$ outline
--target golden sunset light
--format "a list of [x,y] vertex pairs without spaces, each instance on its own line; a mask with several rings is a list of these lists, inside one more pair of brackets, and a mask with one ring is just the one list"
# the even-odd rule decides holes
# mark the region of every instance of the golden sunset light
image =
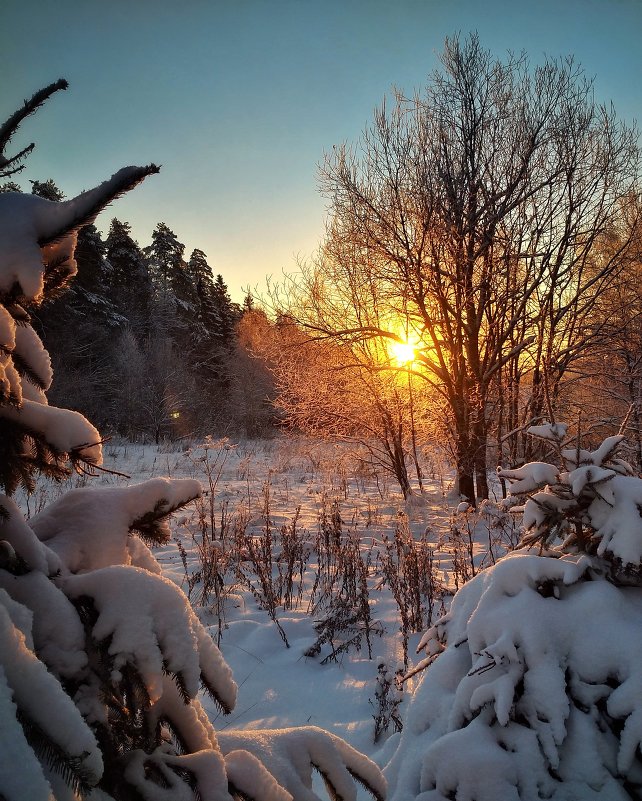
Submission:
[[404,342],[393,342],[390,346],[391,355],[400,367],[411,363],[415,360],[416,352],[418,343],[411,341]]
[[4,0],[0,150],[0,801],[333,801],[627,801],[642,800],[642,133],[641,0],[397,0],[261,0],[153,3]]

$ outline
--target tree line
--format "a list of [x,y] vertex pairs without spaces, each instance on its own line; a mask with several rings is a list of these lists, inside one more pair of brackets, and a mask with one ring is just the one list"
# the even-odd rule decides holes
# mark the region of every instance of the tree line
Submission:
[[[34,312],[34,323],[50,354],[56,379],[48,396],[54,405],[73,408],[97,421],[103,431],[136,440],[209,434],[258,434],[271,424],[269,380],[258,372],[236,331],[242,319],[255,305],[249,293],[242,306],[232,301],[223,276],[214,274],[203,251],[195,248],[187,258],[184,246],[167,224],[161,222],[153,229],[150,245],[142,247],[134,240],[129,223],[113,218],[105,238],[93,224],[79,230],[76,252],[78,275],[74,283]],[[32,181],[32,193],[53,201],[61,201],[65,194],[51,181]],[[1,187],[2,191],[21,191],[18,185],[10,181]],[[256,385],[247,388],[248,379]]]

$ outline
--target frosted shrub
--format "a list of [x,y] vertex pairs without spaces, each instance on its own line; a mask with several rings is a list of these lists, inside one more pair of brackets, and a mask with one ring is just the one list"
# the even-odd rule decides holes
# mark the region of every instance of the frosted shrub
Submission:
[[375,699],[369,701],[376,711],[373,715],[374,725],[374,743],[378,742],[392,725],[394,732],[399,732],[403,729],[403,725],[399,708],[403,699],[403,688],[402,679],[405,668],[403,663],[398,664],[394,672],[386,661],[379,659],[376,682]]
[[434,557],[433,550],[428,540],[432,532],[428,529],[418,541],[414,539],[409,529],[407,515],[399,513],[395,533],[392,539],[383,533],[383,547],[379,555],[380,568],[383,581],[388,585],[399,611],[404,667],[408,666],[408,642],[410,634],[419,632],[431,622],[436,599],[441,595],[441,588],[434,569]]
[[617,435],[606,438],[595,451],[584,450],[578,443],[565,443],[566,425],[530,427],[529,433],[551,443],[558,458],[557,464],[531,463],[515,470],[499,470],[499,476],[511,480],[511,496],[525,502],[516,508],[523,512],[524,545],[539,544],[542,549],[557,544],[563,551],[584,552],[599,557],[601,566],[613,581],[641,584],[642,541],[640,509],[642,505],[642,481],[634,476],[631,466],[617,454],[625,437]]
[[339,508],[335,501],[332,505],[332,515],[328,518],[324,508],[319,517],[319,526],[316,543],[317,570],[310,603],[310,611],[317,618],[314,625],[317,636],[315,643],[305,652],[306,656],[319,656],[327,645],[330,650],[321,660],[321,664],[338,661],[340,657],[351,649],[359,651],[365,646],[369,659],[372,658],[372,637],[383,635],[383,628],[380,622],[372,619],[368,582],[371,568],[371,552],[362,553],[360,538],[355,528],[344,531]]
[[[452,554],[454,582],[457,589],[483,569],[496,562],[502,556],[517,545],[519,537],[515,518],[504,505],[486,499],[481,501],[476,509],[466,502],[461,502],[451,516],[448,537],[448,544]],[[486,539],[486,547],[481,546]]]
[[[207,801],[313,799],[311,769],[322,773],[332,798],[355,799],[354,776],[382,800],[386,785],[377,767],[338,738],[311,727],[296,730],[251,732],[220,744],[197,694],[202,687],[226,713],[234,707],[237,689],[225,660],[179,588],[161,575],[161,569],[149,547],[169,540],[168,515],[201,495],[198,481],[157,478],[131,487],[73,488],[26,521],[11,497],[19,486],[31,492],[37,473],[59,480],[76,470],[90,477],[102,468],[102,443],[98,431],[79,413],[49,406],[46,394],[52,379],[49,357],[33,328],[28,311],[59,289],[76,273],[74,253],[77,232],[113,199],[158,169],[126,167],[100,186],[63,204],[16,192],[0,193],[0,487],[5,494],[0,495],[0,798],[7,801]],[[19,124],[54,92],[67,86],[63,80],[36,94],[0,128],[0,178],[11,173],[22,154],[8,160],[2,153]]]
[[506,801],[628,799],[642,795],[642,598],[640,591],[642,543],[642,480],[631,475],[629,466],[617,455],[623,437],[609,437],[593,452],[565,442],[566,427],[560,424],[534,427],[530,433],[549,443],[555,459],[499,472],[512,483],[509,504],[524,514],[521,547],[472,579],[455,594],[450,610],[425,633],[418,648],[426,656],[414,672],[425,671],[408,710],[399,744],[387,771],[394,800]]
[[[284,524],[279,531],[275,531],[271,518],[271,506],[270,485],[266,482],[263,488],[263,525],[260,532],[255,532],[249,527],[244,531],[240,531],[237,540],[237,547],[241,555],[237,556],[237,568],[239,580],[251,593],[260,608],[264,610],[274,623],[285,646],[290,647],[286,634],[278,620],[278,608],[289,609],[301,598],[303,577],[307,565],[308,551],[305,546],[304,540],[297,528],[299,508],[295,513],[290,524]],[[297,590],[294,577],[297,572],[299,577]]]

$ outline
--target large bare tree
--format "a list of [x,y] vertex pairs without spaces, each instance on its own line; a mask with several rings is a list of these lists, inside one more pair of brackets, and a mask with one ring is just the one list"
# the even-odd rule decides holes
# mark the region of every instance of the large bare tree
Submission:
[[[326,241],[317,262],[302,268],[294,316],[314,336],[349,341],[383,336],[398,339],[401,328],[412,331],[421,344],[418,359],[423,377],[442,395],[448,408],[455,446],[459,490],[471,500],[487,496],[486,453],[488,440],[489,392],[511,363],[518,374],[529,363],[540,384],[544,372],[566,368],[579,347],[578,314],[587,316],[592,300],[618,268],[627,237],[621,224],[628,199],[634,197],[639,163],[636,131],[617,120],[612,109],[594,103],[592,85],[572,58],[531,67],[525,55],[496,60],[473,35],[464,42],[448,38],[442,58],[443,70],[434,73],[422,94],[409,99],[398,93],[392,109],[383,104],[355,147],[335,147],[322,167],[322,188],[330,202]],[[623,248],[595,253],[602,238],[617,228]],[[367,310],[374,293],[377,301],[376,323]],[[536,413],[547,411],[538,396]],[[574,347],[566,349],[559,344],[565,337]]]

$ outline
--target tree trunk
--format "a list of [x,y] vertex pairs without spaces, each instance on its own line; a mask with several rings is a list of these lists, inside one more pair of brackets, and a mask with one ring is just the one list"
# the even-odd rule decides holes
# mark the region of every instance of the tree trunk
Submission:
[[459,494],[462,496],[474,507],[476,506],[475,485],[474,476],[474,467],[469,457],[465,457],[462,461],[458,461],[457,468],[457,482],[459,490]]
[[456,457],[457,487],[460,495],[464,497],[472,506],[476,506],[475,481],[475,464],[474,453],[471,447],[472,444],[469,427],[469,422],[466,418],[456,421],[456,441],[455,445],[456,449]]
[[400,486],[405,501],[412,493],[405,458],[405,454],[402,442],[399,438],[395,436],[392,443],[393,459],[393,468],[395,476]]
[[488,499],[489,493],[487,474],[487,425],[482,410],[480,416],[475,422],[471,447],[473,457],[476,485],[476,500]]

